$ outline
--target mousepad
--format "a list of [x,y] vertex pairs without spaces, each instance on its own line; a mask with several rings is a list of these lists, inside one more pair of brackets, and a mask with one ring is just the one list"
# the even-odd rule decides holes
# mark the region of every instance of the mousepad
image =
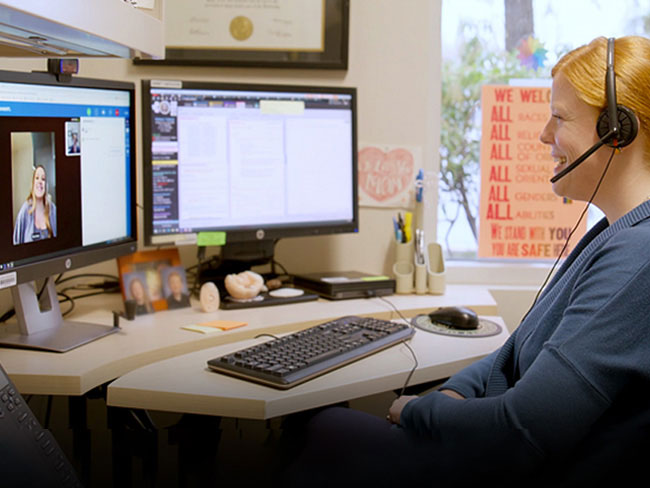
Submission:
[[492,321],[483,318],[479,318],[479,326],[475,329],[463,330],[465,329],[455,329],[443,324],[431,321],[430,317],[425,314],[415,316],[412,320],[412,324],[417,328],[425,331],[449,336],[472,337],[486,337],[496,335],[500,333],[502,329],[500,325]]

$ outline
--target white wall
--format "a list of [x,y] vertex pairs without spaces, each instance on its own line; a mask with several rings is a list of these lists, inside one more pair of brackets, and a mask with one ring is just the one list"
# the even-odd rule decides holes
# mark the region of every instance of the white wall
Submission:
[[[139,80],[150,78],[298,84],[355,86],[358,91],[358,140],[363,143],[421,146],[425,170],[437,171],[438,164],[440,69],[440,0],[352,0],[350,12],[349,70],[298,70],[241,68],[148,66],[134,65],[130,60],[81,58],[79,76],[133,81],[137,84],[137,109],[140,106]],[[359,270],[374,273],[390,274],[393,246],[392,219],[395,209],[360,208],[360,230],[359,234],[287,239],[279,242],[276,250],[277,258],[291,273],[328,270]],[[0,70],[45,70],[46,60],[0,58]],[[185,266],[193,265],[196,247],[181,248],[181,257]],[[428,206],[429,215],[425,215],[425,228],[432,237],[435,232],[435,213],[429,210],[436,205]],[[142,144],[138,133],[138,182],[141,178]],[[101,270],[114,269],[114,263],[106,263]],[[435,198],[436,190],[428,195]],[[141,123],[138,111],[138,129]]]
[[[358,138],[360,143],[414,146],[421,146],[425,169],[437,173],[440,123],[440,0],[351,0],[348,70],[302,70],[200,67],[138,66],[128,60],[81,58],[79,76],[133,81],[137,87],[137,130],[140,126],[140,80],[151,78],[273,83],[356,86],[358,90]],[[360,212],[360,230],[359,234],[286,239],[278,243],[276,258],[292,273],[332,270],[359,270],[374,273],[390,274],[394,249],[391,219],[397,209],[376,209],[361,207]],[[447,263],[447,283],[486,284],[495,297],[501,314],[510,330],[514,329],[532,302],[538,287],[548,272],[548,265],[454,263]],[[45,70],[46,60],[0,58],[0,70]],[[425,229],[432,240],[435,235],[437,187],[425,195]],[[196,246],[181,247],[182,264],[189,266],[195,263]],[[117,273],[114,261],[92,267],[92,271]],[[11,306],[8,290],[0,291],[0,313]],[[141,180],[142,142],[137,132],[138,181]],[[139,202],[143,192],[139,187]]]

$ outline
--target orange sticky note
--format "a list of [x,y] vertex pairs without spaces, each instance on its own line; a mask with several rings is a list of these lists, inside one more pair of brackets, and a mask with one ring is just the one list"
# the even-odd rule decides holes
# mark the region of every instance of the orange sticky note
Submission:
[[247,322],[236,321],[220,320],[214,320],[212,321],[204,322],[197,325],[208,327],[212,327],[220,329],[224,331],[241,327],[247,325]]

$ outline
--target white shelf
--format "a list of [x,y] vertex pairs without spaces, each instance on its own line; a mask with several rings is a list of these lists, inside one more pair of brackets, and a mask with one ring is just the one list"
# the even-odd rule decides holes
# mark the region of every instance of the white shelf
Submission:
[[136,8],[122,0],[48,0],[0,0],[0,56],[105,56],[127,58],[140,57],[146,59],[164,58],[164,33],[160,7],[151,12]]

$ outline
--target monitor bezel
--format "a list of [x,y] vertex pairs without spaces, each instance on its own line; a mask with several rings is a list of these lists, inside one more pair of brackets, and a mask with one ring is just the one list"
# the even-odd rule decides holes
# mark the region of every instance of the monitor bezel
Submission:
[[[21,72],[0,70],[0,82],[80,88],[88,88],[116,90],[128,92],[130,107],[129,114],[130,156],[130,186],[129,191],[131,196],[130,215],[130,230],[128,239],[113,243],[102,243],[65,249],[35,257],[33,261],[18,264],[0,272],[0,281],[4,276],[7,284],[21,284],[42,279],[79,268],[99,263],[135,252],[137,248],[137,218],[136,209],[137,193],[136,172],[137,162],[136,139],[136,107],[135,84],[131,82],[79,77],[73,77],[66,81],[59,81],[56,75],[44,72]],[[11,273],[15,273],[10,280],[6,279]],[[2,285],[3,289],[9,285]]]
[[158,88],[198,90],[213,90],[311,93],[343,94],[351,96],[352,128],[352,181],[353,215],[351,221],[342,221],[295,224],[282,224],[258,226],[236,226],[207,228],[202,231],[225,231],[228,244],[262,241],[275,241],[287,237],[317,236],[359,232],[358,177],[357,132],[357,92],[356,87],[279,84],[261,84],[201,81],[142,79],[141,84],[142,89],[141,98],[142,133],[143,141],[143,238],[145,246],[178,245],[196,243],[192,238],[196,233],[162,235],[153,233],[153,189],[152,185],[153,171],[151,143],[152,139],[152,106],[151,91],[152,83],[156,83]]

